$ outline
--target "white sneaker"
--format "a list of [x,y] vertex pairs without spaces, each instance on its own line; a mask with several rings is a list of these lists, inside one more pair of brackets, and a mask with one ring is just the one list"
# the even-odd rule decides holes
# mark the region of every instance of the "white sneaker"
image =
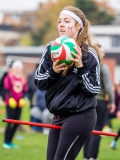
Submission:
[[113,149],[116,149],[116,143],[118,143],[114,140],[110,143],[110,147]]

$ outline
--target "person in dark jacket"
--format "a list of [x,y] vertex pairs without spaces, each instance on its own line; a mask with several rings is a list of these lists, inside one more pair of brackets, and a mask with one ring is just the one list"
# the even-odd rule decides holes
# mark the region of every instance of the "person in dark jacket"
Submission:
[[[27,94],[30,101],[30,110],[33,106],[32,103],[32,99],[35,92],[37,88],[35,85],[34,80],[34,73],[38,66],[38,62],[35,67],[34,71],[32,71],[32,72],[28,74],[27,78],[28,86],[28,90]],[[30,120],[32,123],[33,119],[33,118],[30,114]],[[31,126],[30,125],[30,127],[31,127]]]
[[[101,90],[97,96],[96,95],[97,103],[96,109],[97,115],[97,121],[94,129],[97,130],[102,131],[104,124],[104,122],[107,110],[108,110],[108,103],[109,105],[109,110],[111,113],[114,112],[115,108],[115,104],[114,91],[112,89],[112,84],[109,70],[108,66],[104,63],[103,64],[102,60],[104,57],[104,53],[101,49],[102,53],[101,56],[100,73]],[[91,135],[87,140],[85,143],[84,148],[84,156],[85,160],[97,160],[98,156],[100,143],[101,137],[100,135]],[[106,96],[107,94],[109,98],[108,99],[110,100],[106,100]]]
[[74,54],[75,58],[69,60],[73,61],[72,65],[59,64],[59,60],[53,61],[50,53],[50,49],[52,42],[48,43],[45,49],[37,70],[35,74],[35,83],[37,87],[41,90],[46,90],[45,99],[46,97],[46,105],[50,112],[54,114],[52,122],[53,125],[59,125],[62,127],[61,130],[54,129],[50,129],[48,141],[47,152],[47,160],[75,160],[82,147],[87,139],[90,135],[96,123],[96,100],[95,96],[99,93],[100,89],[100,74],[99,53],[99,48],[91,43],[91,39],[88,33],[89,27],[89,23],[84,14],[80,9],[70,6],[66,6],[62,11],[59,16],[58,21],[58,30],[60,37],[64,36],[68,36],[72,38],[76,41],[76,45],[75,49],[78,54]]

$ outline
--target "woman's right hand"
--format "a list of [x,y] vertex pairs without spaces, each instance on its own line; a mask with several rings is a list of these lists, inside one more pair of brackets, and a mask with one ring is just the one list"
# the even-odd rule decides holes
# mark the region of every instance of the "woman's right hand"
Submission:
[[65,63],[59,64],[59,60],[53,61],[52,56],[51,58],[53,62],[53,70],[57,73],[59,73],[63,70],[67,70],[68,68],[66,64]]

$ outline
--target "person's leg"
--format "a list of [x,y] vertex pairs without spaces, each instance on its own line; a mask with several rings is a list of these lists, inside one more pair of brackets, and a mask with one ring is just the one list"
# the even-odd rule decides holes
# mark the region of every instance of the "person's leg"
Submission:
[[[6,124],[6,125],[4,137],[5,139],[4,138],[4,143],[9,143],[10,141],[11,131],[13,124],[9,123]],[[8,106],[6,106],[6,117],[9,119],[13,119],[14,117],[14,109],[13,109]]]
[[[42,132],[43,130],[43,128],[39,126],[33,126],[33,129],[37,132]],[[41,123],[43,122],[39,119],[35,119],[35,122],[37,123]]]
[[[101,136],[99,135],[91,135],[89,139],[85,142],[84,149],[84,158],[92,158],[96,159],[98,155],[100,142]],[[106,106],[106,102],[102,101],[98,101],[98,105],[96,107],[97,117],[97,121],[96,125],[94,129],[99,131],[103,131],[102,130],[104,123],[104,119],[107,107]]]
[[[50,111],[49,113],[48,109],[44,109],[42,113],[42,122],[46,124],[49,124],[50,122]],[[43,133],[47,135],[49,134],[49,128],[43,128]]]
[[117,133],[118,134],[117,138],[116,136],[114,140],[117,141],[120,136],[120,127]]
[[50,115],[50,113],[48,109],[44,109],[42,113],[42,122],[44,123],[48,123],[46,124],[50,123],[49,113]]
[[104,126],[102,127],[104,127],[103,130],[103,131],[107,132],[111,132],[113,127],[112,124],[113,117],[114,118],[116,118],[116,112],[110,113],[108,108],[107,108],[105,116]]
[[115,117],[116,119],[116,113],[114,111],[113,113],[109,113],[109,124],[108,124],[112,131],[113,128],[112,123],[112,121]]
[[110,146],[112,149],[116,149],[117,142],[120,136],[120,127],[117,133],[118,135],[118,136],[114,138],[110,144]]
[[[13,119],[15,120],[19,120],[21,115],[21,108],[15,108],[14,111]],[[12,128],[11,129],[11,133],[9,141],[11,142],[16,131],[18,126],[20,125],[16,124],[13,124]]]
[[54,129],[50,129],[49,134],[48,140],[47,153],[47,160],[54,160],[55,155],[58,143],[59,140],[60,130]]
[[[36,110],[36,112],[34,112],[32,120],[32,122],[39,123],[43,123],[42,120],[42,112],[39,108],[38,112],[39,110],[38,114]],[[32,126],[32,129],[36,132],[42,132],[43,130],[43,128],[38,126]],[[37,107],[37,106],[36,105],[36,107]],[[34,108],[33,107],[33,109],[34,109]],[[37,115],[36,116],[36,114],[37,114]]]
[[[83,112],[79,113],[75,115],[70,116],[64,120],[64,122],[60,131],[60,137],[58,133],[58,137],[55,137],[55,134],[53,138],[49,143],[48,148],[47,160],[52,160],[50,159],[57,160],[75,160],[75,159],[80,151],[87,138],[90,136],[93,129],[96,123],[96,113],[95,109],[90,109],[90,110]],[[52,152],[51,146],[52,146],[54,150]],[[51,151],[52,153],[52,157],[50,157]],[[55,139],[55,147],[54,144],[54,137]],[[57,132],[59,133],[59,131],[55,131],[53,132]],[[51,135],[51,132],[50,133]]]

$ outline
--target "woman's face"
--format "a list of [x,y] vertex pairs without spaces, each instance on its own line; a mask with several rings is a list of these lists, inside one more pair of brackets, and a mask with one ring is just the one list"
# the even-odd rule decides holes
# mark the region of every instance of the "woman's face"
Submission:
[[58,30],[59,34],[61,37],[64,36],[68,36],[74,39],[75,41],[77,39],[78,33],[80,29],[80,25],[78,22],[76,25],[76,21],[70,16],[66,14],[61,13],[58,20]]

